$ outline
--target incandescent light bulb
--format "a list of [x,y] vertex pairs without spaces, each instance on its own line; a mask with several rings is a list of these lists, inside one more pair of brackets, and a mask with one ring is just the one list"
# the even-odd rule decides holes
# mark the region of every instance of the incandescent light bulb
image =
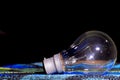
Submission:
[[64,50],[56,54],[52,57],[46,59],[45,57],[43,61],[45,69],[47,73],[47,74],[56,73],[81,73],[82,71],[82,74],[94,74],[92,73],[98,74],[102,74],[106,72],[111,69],[114,64],[115,64],[117,57],[117,51],[116,46],[113,41],[106,33],[99,31],[90,31],[86,32],[77,38],[71,46],[66,50]]

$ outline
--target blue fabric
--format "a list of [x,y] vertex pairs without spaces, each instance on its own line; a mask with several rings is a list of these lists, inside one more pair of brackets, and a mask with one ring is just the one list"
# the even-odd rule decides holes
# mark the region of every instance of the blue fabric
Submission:
[[[109,71],[104,75],[83,75],[79,73],[80,74],[73,72],[75,73],[65,74],[66,73],[62,74],[52,74],[50,75],[46,74],[30,73],[3,73],[5,74],[1,73],[0,76],[0,80],[4,80],[3,79],[7,80],[11,79],[12,80],[120,80],[120,64],[115,64],[110,71]],[[20,70],[25,68],[29,68],[31,71],[31,68],[37,68],[39,65],[39,68],[42,68],[43,66],[44,65],[40,62],[35,62],[37,63],[26,64],[22,64],[6,65],[2,67],[9,68],[20,69]]]
[[43,66],[42,62],[35,62],[37,63],[25,64],[19,64],[7,65],[2,66],[2,67],[7,68],[16,68],[20,69],[25,68],[36,68],[36,66],[42,67]]

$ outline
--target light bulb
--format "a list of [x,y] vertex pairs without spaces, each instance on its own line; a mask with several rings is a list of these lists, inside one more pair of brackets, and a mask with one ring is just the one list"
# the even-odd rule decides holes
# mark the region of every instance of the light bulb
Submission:
[[56,54],[52,57],[46,59],[45,57],[43,61],[45,69],[47,74],[56,73],[81,73],[82,71],[82,74],[102,74],[106,72],[111,69],[114,64],[115,64],[117,57],[117,51],[116,46],[114,42],[111,38],[111,37],[106,34],[106,33],[99,31],[90,31],[86,32],[76,39],[72,45],[66,50],[64,50]]

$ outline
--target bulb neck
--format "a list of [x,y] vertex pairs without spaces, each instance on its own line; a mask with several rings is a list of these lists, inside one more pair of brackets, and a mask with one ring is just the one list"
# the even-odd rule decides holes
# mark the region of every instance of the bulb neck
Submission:
[[46,59],[45,57],[43,61],[45,69],[45,70],[47,74],[58,73],[59,73],[63,72],[64,68],[63,70],[63,62],[62,57],[60,53],[56,54],[52,57]]

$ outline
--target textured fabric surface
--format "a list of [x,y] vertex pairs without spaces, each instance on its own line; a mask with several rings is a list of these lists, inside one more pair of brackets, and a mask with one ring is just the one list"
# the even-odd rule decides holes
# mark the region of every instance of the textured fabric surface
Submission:
[[25,64],[21,64],[7,65],[0,67],[0,80],[4,80],[2,79],[9,80],[120,80],[120,64],[115,64],[111,70],[105,74],[103,75],[84,75],[76,73],[75,75],[75,73],[67,74],[63,73],[65,74],[51,74],[51,75],[40,73],[43,72],[44,72],[42,63],[40,62],[36,62],[38,63]]

